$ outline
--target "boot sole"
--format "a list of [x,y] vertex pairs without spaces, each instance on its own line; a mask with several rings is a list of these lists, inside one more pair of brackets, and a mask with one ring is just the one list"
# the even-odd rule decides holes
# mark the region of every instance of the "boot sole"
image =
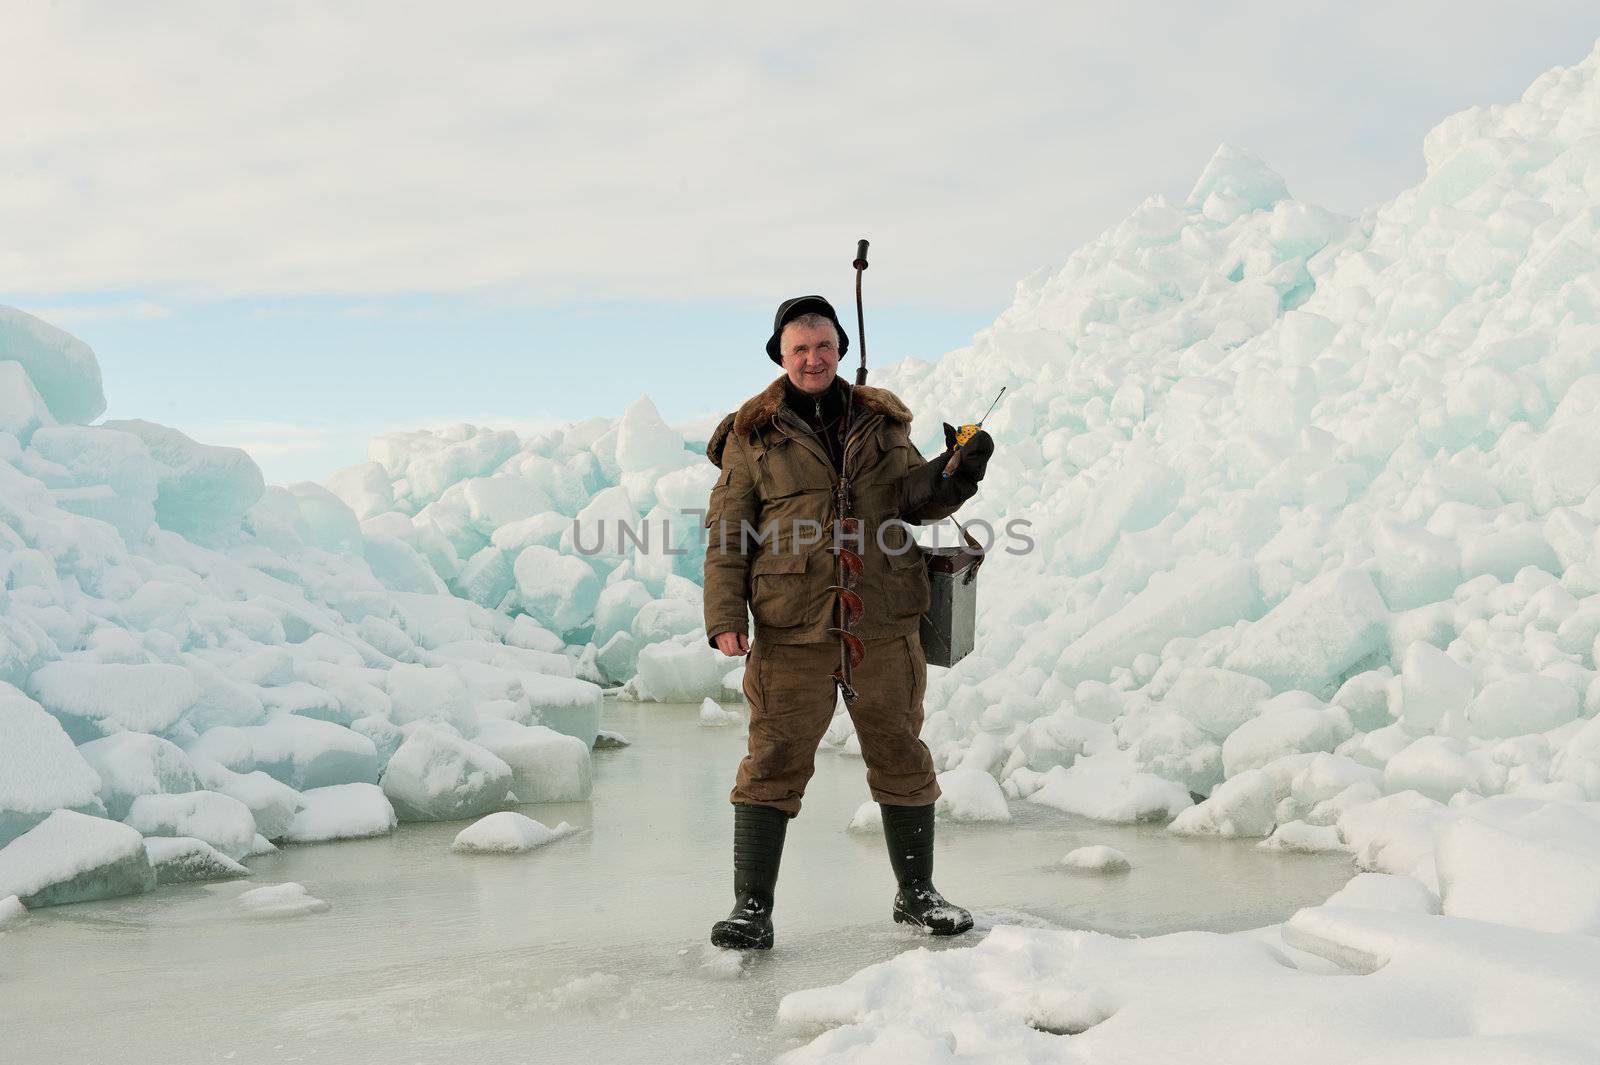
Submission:
[[745,950],[767,950],[773,947],[773,934],[769,932],[756,937],[751,937],[741,932],[719,926],[714,926],[711,936],[711,943],[715,946],[726,949]]
[[918,920],[902,910],[896,908],[893,912],[893,918],[896,923],[905,924],[925,930],[928,934],[936,936],[951,936],[958,935],[970,930],[973,926],[973,921],[969,918],[955,928],[948,930],[939,929]]

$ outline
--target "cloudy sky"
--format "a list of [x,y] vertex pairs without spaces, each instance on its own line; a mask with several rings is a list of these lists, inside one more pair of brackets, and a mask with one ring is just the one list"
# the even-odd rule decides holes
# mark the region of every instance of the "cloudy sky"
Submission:
[[1154,193],[1180,199],[1220,141],[1248,146],[1282,172],[1296,197],[1353,214],[1420,179],[1422,134],[1453,110],[1514,99],[1542,70],[1579,61],[1600,36],[1600,11],[1587,2],[1410,2],[1143,4],[613,4],[59,3],[10,10],[0,60],[0,300],[43,315],[94,345],[105,373],[111,416],[162,420],[210,441],[248,445],[275,482],[317,477],[363,457],[369,433],[458,419],[526,429],[620,409],[647,391],[672,421],[729,408],[773,375],[761,349],[777,301],[810,290],[849,302],[854,240],[872,238],[868,329],[874,361],[934,356],[962,344],[1006,305],[1016,280],[1065,256]]

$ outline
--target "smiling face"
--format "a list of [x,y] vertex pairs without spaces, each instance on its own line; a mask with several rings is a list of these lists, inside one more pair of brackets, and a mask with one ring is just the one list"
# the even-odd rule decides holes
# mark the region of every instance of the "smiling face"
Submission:
[[831,322],[819,315],[808,315],[785,325],[780,340],[783,367],[791,383],[802,392],[813,394],[825,391],[833,382],[840,357],[837,332]]

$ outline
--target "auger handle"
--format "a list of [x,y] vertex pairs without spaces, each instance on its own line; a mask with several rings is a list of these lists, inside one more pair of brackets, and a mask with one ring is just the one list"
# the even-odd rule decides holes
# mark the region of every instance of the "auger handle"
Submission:
[[866,354],[866,343],[862,297],[862,274],[868,267],[867,255],[870,242],[866,239],[859,239],[857,250],[857,256],[852,265],[856,271],[855,280],[855,291],[857,315],[857,335],[859,351],[859,365],[854,383],[858,386],[865,385],[867,377]]

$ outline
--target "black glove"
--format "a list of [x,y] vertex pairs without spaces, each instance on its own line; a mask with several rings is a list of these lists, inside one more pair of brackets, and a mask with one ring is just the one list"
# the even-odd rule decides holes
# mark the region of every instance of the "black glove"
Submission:
[[917,515],[930,507],[937,513],[947,514],[952,512],[975,494],[993,449],[993,440],[986,431],[979,430],[962,450],[956,468],[948,478],[942,474],[954,445],[956,429],[945,423],[947,448],[936,457],[910,470],[900,485],[900,512],[907,516]]
[[[964,474],[975,483],[981,481],[985,473],[988,460],[992,455],[994,448],[993,439],[987,431],[980,428],[965,445],[961,448],[957,471]],[[956,447],[957,429],[948,423],[943,423],[947,453]],[[944,457],[948,462],[948,453]]]

